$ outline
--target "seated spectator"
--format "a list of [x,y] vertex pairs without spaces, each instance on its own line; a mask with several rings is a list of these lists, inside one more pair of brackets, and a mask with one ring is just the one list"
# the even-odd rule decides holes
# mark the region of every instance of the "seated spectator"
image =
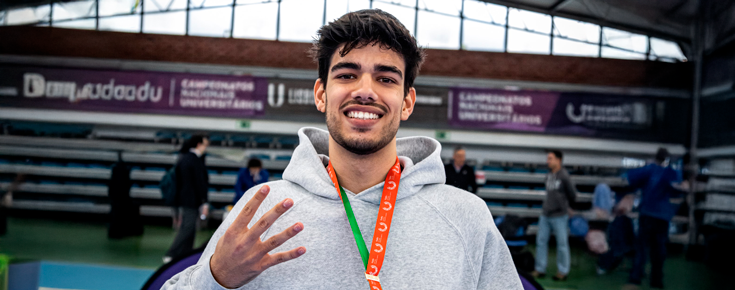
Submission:
[[267,182],[269,178],[269,174],[267,170],[263,169],[262,162],[256,158],[251,158],[248,163],[247,168],[241,168],[238,175],[235,187],[235,197],[232,204],[236,203],[243,196],[244,192],[256,185]]

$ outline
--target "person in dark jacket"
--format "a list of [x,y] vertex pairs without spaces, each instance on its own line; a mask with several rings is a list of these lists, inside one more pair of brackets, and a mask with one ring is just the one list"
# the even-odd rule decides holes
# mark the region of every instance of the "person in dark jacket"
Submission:
[[450,164],[445,164],[446,184],[477,194],[476,193],[478,188],[475,177],[475,172],[473,168],[465,164],[466,157],[466,153],[463,147],[458,146],[454,149],[453,160]]
[[187,253],[193,249],[195,238],[197,220],[201,211],[201,215],[208,216],[208,174],[204,160],[204,154],[209,144],[208,138],[203,135],[194,135],[183,144],[175,169],[176,173],[176,187],[177,191],[174,206],[178,208],[178,212],[181,222],[178,232],[169,250],[164,258],[164,262],[168,262],[172,259]]
[[626,173],[630,189],[641,189],[642,194],[639,207],[638,232],[635,243],[635,249],[636,253],[633,266],[629,275],[628,282],[623,289],[639,289],[645,268],[647,254],[650,250],[651,264],[650,284],[652,288],[663,288],[663,264],[666,257],[666,244],[668,240],[669,223],[675,214],[676,208],[670,201],[670,197],[675,197],[680,192],[671,185],[681,183],[681,172],[674,169],[669,165],[669,152],[663,148],[659,148],[656,155],[656,162],[640,168],[631,169]]
[[269,176],[268,170],[263,169],[261,160],[255,158],[251,158],[248,163],[247,168],[241,168],[239,171],[235,187],[235,197],[232,204],[236,204],[238,200],[242,197],[245,192],[254,186],[263,183],[268,182]]

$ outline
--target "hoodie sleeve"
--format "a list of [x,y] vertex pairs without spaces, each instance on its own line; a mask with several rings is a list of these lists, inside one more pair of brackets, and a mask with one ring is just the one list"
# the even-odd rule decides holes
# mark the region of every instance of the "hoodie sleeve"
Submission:
[[487,234],[477,289],[490,290],[523,290],[521,282],[507,246],[497,228],[493,223]]

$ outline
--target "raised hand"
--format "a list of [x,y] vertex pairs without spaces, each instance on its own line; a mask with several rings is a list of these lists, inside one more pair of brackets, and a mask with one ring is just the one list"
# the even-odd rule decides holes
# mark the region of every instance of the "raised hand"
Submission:
[[272,254],[268,253],[303,230],[303,224],[299,222],[278,234],[273,236],[265,241],[261,241],[260,236],[285,212],[293,206],[294,201],[288,198],[280,202],[264,215],[250,228],[247,228],[256,211],[267,196],[270,189],[267,185],[259,189],[243,208],[237,217],[218,242],[215,252],[210,262],[210,267],[214,278],[221,285],[227,288],[237,288],[251,281],[268,268],[301,256],[307,251],[303,246],[283,252]]

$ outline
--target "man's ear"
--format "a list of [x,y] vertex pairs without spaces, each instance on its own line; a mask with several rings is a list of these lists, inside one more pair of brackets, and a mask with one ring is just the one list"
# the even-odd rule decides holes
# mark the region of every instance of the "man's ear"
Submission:
[[316,80],[314,87],[314,99],[316,107],[320,112],[324,113],[326,109],[326,94],[324,86],[321,79],[320,78]]
[[411,87],[408,92],[408,94],[404,97],[401,115],[401,120],[404,121],[408,120],[409,117],[412,113],[413,112],[416,100],[416,92],[415,88]]

